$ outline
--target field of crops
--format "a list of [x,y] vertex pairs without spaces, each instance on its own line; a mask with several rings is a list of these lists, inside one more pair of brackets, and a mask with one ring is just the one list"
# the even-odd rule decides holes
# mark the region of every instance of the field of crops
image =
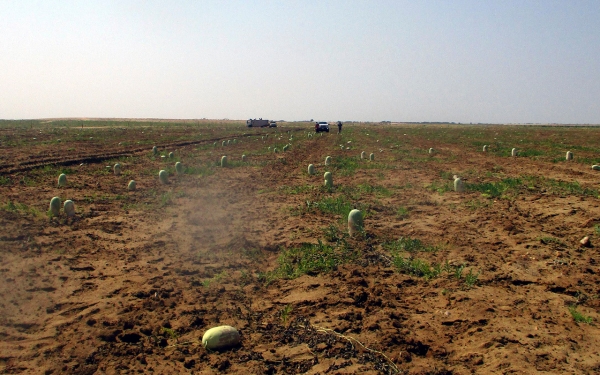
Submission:
[[[0,129],[0,373],[81,374],[186,373],[209,374],[368,374],[573,373],[592,374],[600,372],[600,313],[600,172],[590,168],[600,162],[600,128],[582,127],[386,124],[345,124],[343,133],[314,133],[311,123],[281,123],[277,129],[247,129],[243,122],[223,121],[2,121]],[[212,352],[200,345],[206,329],[227,324],[239,330],[242,343],[232,349]],[[347,215],[356,208],[364,215],[364,227],[351,237],[348,233]],[[74,202],[74,215],[48,212],[52,197]],[[463,181],[464,192],[454,192],[455,175]],[[331,172],[332,187],[324,186],[324,172]],[[168,172],[166,183],[159,181],[159,170]],[[66,175],[66,185],[57,186],[60,174]],[[567,151],[573,152],[573,161],[564,158]],[[131,179],[136,182],[135,190],[127,188]],[[122,173],[113,173],[118,162]],[[316,173],[307,173],[311,163]]]

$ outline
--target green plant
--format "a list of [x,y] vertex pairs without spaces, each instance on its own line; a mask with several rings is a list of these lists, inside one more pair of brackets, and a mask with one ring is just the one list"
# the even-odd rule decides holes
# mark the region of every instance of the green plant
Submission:
[[392,192],[388,189],[384,187],[375,185],[368,184],[364,183],[366,184],[361,184],[357,185],[357,189],[359,193],[376,194],[377,196],[384,197],[388,197],[392,195]]
[[474,200],[469,200],[464,202],[464,205],[471,210],[476,210],[480,208],[483,208],[488,207],[492,205],[491,201],[487,200],[472,199]]
[[301,207],[296,212],[296,214],[301,214],[311,212],[317,210],[326,214],[337,215],[341,215],[340,221],[345,227],[347,224],[347,219],[348,215],[352,209],[357,208],[364,212],[366,218],[367,208],[365,205],[359,203],[355,204],[349,201],[345,196],[341,195],[336,197],[331,197],[327,196],[318,201],[306,201],[306,207]]
[[[20,212],[27,213],[31,214],[35,216],[43,216],[39,211],[39,210],[33,207],[31,207],[25,204],[14,201],[8,200],[6,204],[4,206],[0,206],[0,209],[5,211],[12,212]],[[59,208],[60,206],[60,201],[59,203]]]
[[582,323],[591,324],[593,320],[591,317],[583,315],[581,312],[577,311],[577,307],[576,305],[573,305],[569,306],[569,311],[575,322],[580,323]]
[[405,219],[409,217],[409,211],[407,207],[401,206],[397,208],[396,212],[396,216],[401,219]]
[[312,185],[302,185],[294,186],[282,185],[277,189],[283,192],[284,194],[288,194],[293,195],[306,193],[310,192],[314,190],[314,186]]
[[506,178],[502,180],[496,182],[470,183],[466,183],[466,191],[476,191],[481,193],[484,197],[489,198],[494,198],[503,197],[510,192],[516,192],[523,183],[521,179],[517,178]]
[[160,198],[160,205],[158,206],[162,207],[172,204],[173,194],[170,192],[166,192],[162,194]]
[[463,265],[457,266],[454,269],[454,276],[456,279],[460,279],[462,278],[462,274],[465,267],[464,263]]
[[242,248],[241,251],[242,255],[254,261],[258,261],[263,258],[264,258],[264,255],[260,249],[261,248]]
[[566,244],[557,238],[545,236],[546,237],[540,237],[539,239],[542,244],[547,244],[545,245],[552,244],[553,244],[561,246],[566,246]]
[[538,176],[529,176],[524,178],[530,185],[532,190],[538,186],[547,190],[554,194],[561,195],[570,195],[587,196],[598,197],[599,191],[594,188],[586,188],[581,186],[579,182],[575,181],[571,182],[567,182]]
[[344,242],[335,246],[323,244],[319,239],[318,244],[304,243],[297,247],[283,250],[278,259],[278,265],[276,269],[260,274],[259,278],[268,284],[274,280],[282,278],[287,279],[293,279],[305,274],[310,274],[312,275],[324,272],[328,272],[336,268],[337,266],[355,259],[358,257],[358,252],[354,250],[349,249]]
[[171,338],[177,340],[179,336],[179,334],[174,330],[170,328],[165,327],[161,327],[161,331],[164,335],[165,334]]
[[211,164],[207,164],[204,166],[188,166],[184,167],[184,171],[183,173],[192,175],[207,176],[214,174],[215,172]]
[[453,189],[452,183],[448,182],[440,182],[434,181],[427,187],[429,190],[439,192],[437,193],[442,194],[446,192],[452,191]]
[[384,243],[383,247],[393,252],[405,251],[410,253],[421,252],[436,252],[439,250],[438,247],[424,244],[423,242],[418,239],[413,238],[409,237],[401,237],[397,240],[393,241]]
[[398,271],[399,272],[420,277],[422,277],[427,280],[438,277],[442,272],[442,268],[440,264],[430,264],[424,260],[412,258],[413,257],[405,258],[397,253],[393,254],[392,262]]
[[228,275],[229,274],[225,271],[223,271],[215,275],[211,278],[203,280],[203,281],[199,283],[204,287],[208,288],[213,282],[220,282],[222,279],[227,277]]
[[[333,165],[339,172],[340,176],[350,176],[354,174],[356,170],[361,166],[358,158],[354,157],[338,157]],[[328,165],[330,164],[325,164]]]
[[293,308],[294,307],[290,304],[288,304],[281,310],[280,311],[280,318],[284,325],[286,325],[289,319],[289,316]]
[[471,271],[473,270],[471,268],[468,273],[465,276],[465,284],[468,288],[472,288],[474,286],[478,279],[480,273],[475,274]]
[[327,228],[323,229],[323,232],[325,240],[329,242],[339,242],[339,241],[344,239],[345,238],[345,234],[339,230],[337,226],[330,224]]
[[544,152],[539,150],[532,149],[528,149],[524,151],[518,151],[518,156],[525,157],[532,157],[543,156],[544,154]]

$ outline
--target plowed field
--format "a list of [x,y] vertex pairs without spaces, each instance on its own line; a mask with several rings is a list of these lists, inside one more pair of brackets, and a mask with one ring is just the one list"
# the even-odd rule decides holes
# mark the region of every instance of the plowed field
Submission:
[[[311,136],[311,123],[283,123],[278,129],[249,129],[237,122],[145,122],[60,121],[6,123],[0,133],[0,374],[177,374],[340,374],[599,373],[600,243],[599,172],[590,167],[600,163],[599,128],[346,124],[341,136],[333,132]],[[234,325],[242,335],[240,345],[220,352],[207,351],[200,343],[205,330],[220,325]],[[53,196],[75,201],[76,216],[47,214]],[[364,212],[364,232],[349,237],[345,219],[353,207]],[[334,188],[323,187],[323,172],[332,171]],[[454,192],[454,174],[465,182],[465,192]],[[167,185],[157,179],[160,169],[170,172]],[[58,174],[66,173],[68,186],[57,187]],[[122,175],[114,175],[112,165],[121,163]],[[185,172],[177,174],[173,165],[180,160]],[[126,188],[132,178],[138,185],[134,192]],[[229,166],[219,166],[222,155],[228,156]],[[307,165],[313,163],[317,174],[308,175]],[[565,161],[567,150],[574,152],[574,160]],[[520,152],[516,158],[509,155],[513,146]],[[579,241],[587,236],[591,242],[583,246]]]

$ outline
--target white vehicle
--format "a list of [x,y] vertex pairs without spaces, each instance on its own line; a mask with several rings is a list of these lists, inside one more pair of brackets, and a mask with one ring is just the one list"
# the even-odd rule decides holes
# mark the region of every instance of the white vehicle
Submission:
[[323,132],[329,132],[329,124],[326,122],[316,122],[315,125],[315,129],[316,133]]

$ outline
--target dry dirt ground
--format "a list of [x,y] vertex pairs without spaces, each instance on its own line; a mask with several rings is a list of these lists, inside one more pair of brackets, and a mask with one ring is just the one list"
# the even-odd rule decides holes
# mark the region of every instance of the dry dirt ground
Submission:
[[[599,173],[589,167],[600,155],[597,130],[556,128],[346,125],[342,136],[332,133],[308,138],[311,124],[287,124],[277,129],[246,129],[238,123],[205,123],[176,125],[133,123],[105,126],[100,122],[83,129],[77,123],[3,124],[0,135],[0,373],[47,374],[219,373],[242,374],[496,374],[563,373],[592,374],[600,372],[599,306],[600,238]],[[227,323],[241,332],[241,345],[221,352],[209,352],[199,343],[206,329]],[[349,238],[344,222],[348,206],[365,211],[365,233]],[[46,212],[52,196],[75,201],[76,217],[50,217]],[[458,194],[451,189],[454,173],[466,180],[467,192]],[[334,173],[334,189],[321,187],[325,170]],[[161,184],[156,176],[161,168],[171,171],[169,184]],[[59,188],[55,181],[59,173],[66,172],[69,185]],[[124,173],[116,177],[107,166],[121,162]],[[175,160],[187,167],[185,174],[173,173]],[[229,156],[230,166],[224,169],[217,164],[222,155]],[[513,144],[523,151],[517,158],[507,156]],[[575,161],[562,161],[567,148],[575,152]],[[374,161],[360,160],[360,152],[374,153]],[[132,178],[138,182],[136,192],[125,189]],[[311,176],[306,171],[308,163],[314,163],[317,173]],[[579,240],[588,235],[592,246],[580,246]],[[271,152],[289,142],[288,152]],[[149,149],[156,143],[161,155],[154,156]],[[323,164],[327,154],[334,158],[331,167]],[[481,152],[482,143],[491,144],[490,152]],[[172,150],[175,158],[162,157]]]

